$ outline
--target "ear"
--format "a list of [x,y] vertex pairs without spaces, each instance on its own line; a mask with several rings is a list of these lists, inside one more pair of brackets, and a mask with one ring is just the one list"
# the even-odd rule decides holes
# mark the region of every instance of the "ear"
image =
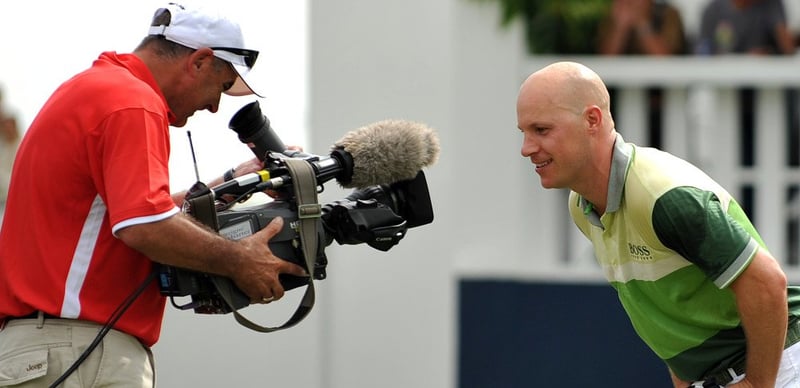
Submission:
[[196,74],[200,72],[209,68],[213,63],[214,58],[213,51],[209,48],[205,47],[196,50],[190,54],[187,62],[187,66],[189,67],[190,74]]
[[587,125],[587,129],[593,132],[598,132],[602,129],[603,119],[603,115],[602,111],[597,105],[592,105],[587,107],[584,111],[584,119]]

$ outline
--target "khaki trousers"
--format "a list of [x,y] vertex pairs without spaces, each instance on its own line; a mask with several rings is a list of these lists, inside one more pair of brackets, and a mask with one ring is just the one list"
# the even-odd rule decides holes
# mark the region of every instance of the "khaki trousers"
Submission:
[[[99,324],[84,321],[65,319],[52,319],[39,317],[31,319],[14,319],[6,322],[5,326],[0,332],[0,387],[31,388],[47,387],[62,375],[94,340],[101,328]],[[116,330],[111,330],[83,363],[58,387],[63,388],[97,388],[106,387],[155,388],[155,379],[152,352],[144,346],[134,337]]]

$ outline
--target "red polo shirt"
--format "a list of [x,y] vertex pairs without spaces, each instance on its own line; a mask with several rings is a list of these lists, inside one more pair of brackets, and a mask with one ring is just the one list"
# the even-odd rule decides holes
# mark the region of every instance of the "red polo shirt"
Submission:
[[[170,150],[169,133],[170,111],[150,71],[140,59],[133,54],[102,53],[90,68],[62,84],[45,104],[25,134],[14,164],[5,216],[0,234],[0,320],[8,316],[23,316],[38,310],[57,316],[105,323],[115,310],[144,280],[153,269],[153,262],[115,237],[113,232],[128,226],[165,219],[179,212],[170,195],[168,164]],[[137,337],[147,346],[154,344],[159,337],[166,298],[160,295],[157,282],[153,282],[116,324],[115,328]]]

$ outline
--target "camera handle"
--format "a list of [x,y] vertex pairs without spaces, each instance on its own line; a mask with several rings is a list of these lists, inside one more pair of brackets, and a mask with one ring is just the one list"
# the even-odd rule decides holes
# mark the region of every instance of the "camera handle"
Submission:
[[315,302],[314,275],[314,262],[319,242],[317,231],[320,223],[321,207],[317,199],[317,183],[316,176],[311,164],[301,159],[286,158],[284,160],[292,178],[298,211],[299,233],[302,251],[309,276],[309,281],[304,295],[294,314],[282,326],[272,327],[264,327],[249,320],[238,312],[233,301],[231,283],[219,281],[215,276],[211,278],[220,295],[230,307],[237,322],[253,331],[269,333],[294,326],[306,317],[312,309]]

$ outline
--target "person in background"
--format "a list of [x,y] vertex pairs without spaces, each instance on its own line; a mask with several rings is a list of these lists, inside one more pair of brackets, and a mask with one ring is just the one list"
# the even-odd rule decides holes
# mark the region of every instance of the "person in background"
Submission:
[[[788,24],[783,0],[710,0],[703,10],[699,34],[695,42],[694,53],[701,56],[734,54],[767,56],[794,55],[796,50]],[[755,110],[757,91],[751,87],[742,87],[737,90],[740,113],[740,126],[738,130],[742,146],[740,163],[744,166],[753,166],[755,162]],[[793,164],[800,164],[800,155],[798,151],[800,144],[800,113],[798,93],[797,89],[784,89],[785,104],[788,114],[788,121],[786,129],[788,136],[788,152]]]
[[[649,0],[614,0],[609,11],[599,24],[597,49],[599,55],[610,56],[635,56],[672,56],[686,54],[688,46],[682,18],[679,10],[665,1]],[[645,90],[648,100],[647,112],[648,124],[648,144],[658,148],[662,145],[664,89],[657,87],[649,87]],[[618,94],[618,89],[611,85],[609,91],[613,102]]]
[[699,35],[696,42],[695,53],[699,55],[743,54],[758,55],[790,55],[795,53],[795,47],[790,30],[787,25],[785,8],[782,0],[711,0],[703,10]]
[[679,10],[667,2],[652,0],[614,0],[610,10],[605,18],[600,21],[598,35],[598,53],[602,55],[680,55],[687,53],[687,45],[683,22]]
[[4,216],[5,205],[8,193],[8,186],[10,181],[13,162],[15,156],[18,148],[21,135],[16,119],[10,111],[4,102],[2,90],[0,90],[0,226]]
[[[666,152],[625,142],[615,126],[606,85],[594,71],[576,62],[556,62],[533,73],[522,83],[517,100],[517,123],[523,137],[520,155],[529,159],[544,188],[567,188],[571,190],[567,206],[572,220],[593,245],[595,256],[610,284],[615,288],[636,333],[668,367],[674,387],[790,388],[800,386],[800,288],[789,286],[785,274],[735,199],[727,191],[695,166]],[[665,376],[642,385],[657,385],[669,378]]]
[[[245,46],[239,24],[219,14],[172,3],[156,10],[146,36],[132,53],[103,52],[88,69],[64,82],[45,103],[25,133],[14,163],[7,208],[0,239],[0,386],[47,387],[64,378],[65,387],[154,387],[155,375],[151,347],[159,338],[166,300],[154,278],[157,263],[228,277],[255,303],[268,303],[284,296],[279,274],[308,276],[303,268],[275,256],[267,242],[283,228],[282,218],[275,218],[266,228],[237,241],[226,239],[179,210],[186,193],[172,191],[169,184],[170,126],[182,127],[196,111],[217,112],[222,93],[237,96],[254,94],[244,77],[256,62],[258,52]],[[107,321],[114,326],[74,373],[69,373],[77,358],[92,343]],[[257,171],[264,166],[254,157],[235,168],[236,176]],[[231,173],[207,183],[212,187],[233,176]]]

